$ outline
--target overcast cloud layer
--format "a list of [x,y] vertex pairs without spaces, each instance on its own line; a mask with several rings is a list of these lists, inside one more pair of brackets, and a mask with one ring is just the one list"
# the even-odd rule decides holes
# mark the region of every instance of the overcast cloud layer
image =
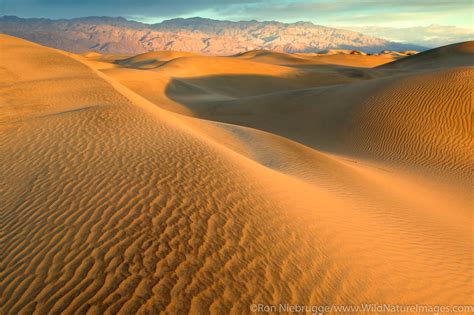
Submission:
[[[1,15],[16,15],[22,17],[70,18],[88,16],[121,16],[131,19],[149,23],[158,22],[168,18],[198,16],[216,19],[239,20],[277,20],[285,22],[310,21],[316,24],[354,29],[393,40],[424,44],[431,43],[430,46],[454,42],[467,38],[473,39],[473,0],[467,0],[326,0],[202,0],[46,0],[0,0]],[[437,26],[428,28],[431,24]]]

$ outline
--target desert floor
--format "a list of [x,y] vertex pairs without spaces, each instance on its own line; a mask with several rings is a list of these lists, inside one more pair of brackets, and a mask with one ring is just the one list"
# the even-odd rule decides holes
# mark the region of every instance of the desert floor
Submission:
[[325,54],[289,54],[255,51],[223,58],[174,52],[152,52],[132,57],[94,54],[75,55],[0,34],[0,314],[118,314],[249,313],[251,303],[319,305],[372,303],[449,305],[474,303],[472,192],[472,91],[474,72],[474,42],[447,46],[407,57],[398,53],[366,55],[334,50]]

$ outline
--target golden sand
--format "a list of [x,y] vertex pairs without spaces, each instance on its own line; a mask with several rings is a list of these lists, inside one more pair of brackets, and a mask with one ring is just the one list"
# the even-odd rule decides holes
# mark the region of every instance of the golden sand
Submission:
[[473,303],[471,179],[472,44],[439,56],[441,66],[426,68],[425,53],[373,68],[396,57],[343,54],[316,56],[253,53],[227,57],[211,57],[174,53],[152,53],[120,60],[95,54],[73,55],[0,34],[0,109],[0,314],[152,314],[157,312],[206,314],[249,313],[251,303],[319,305],[371,303],[456,305]]

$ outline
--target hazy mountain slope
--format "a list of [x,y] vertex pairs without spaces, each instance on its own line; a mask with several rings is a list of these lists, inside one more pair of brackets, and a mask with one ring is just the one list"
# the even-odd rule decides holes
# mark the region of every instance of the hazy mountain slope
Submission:
[[175,19],[156,24],[146,24],[127,20],[123,18],[97,17],[90,17],[67,20],[27,19],[6,16],[0,18],[0,29],[2,33],[21,37],[45,45],[73,52],[82,52],[92,50],[109,53],[126,53],[135,54],[155,50],[171,50],[217,54],[233,54],[256,49],[266,49],[285,52],[314,52],[329,48],[358,49],[368,52],[377,52],[384,49],[395,50],[403,50],[410,49],[423,50],[422,47],[391,42],[351,31],[320,26],[307,22],[292,23],[247,21],[238,22],[222,21],[201,18]]

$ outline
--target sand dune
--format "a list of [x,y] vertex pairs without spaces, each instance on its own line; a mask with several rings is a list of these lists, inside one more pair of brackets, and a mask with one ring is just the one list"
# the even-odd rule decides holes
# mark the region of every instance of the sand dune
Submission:
[[436,169],[448,175],[458,178],[470,179],[469,170],[471,163],[470,143],[471,139],[470,116],[472,103],[470,82],[474,72],[472,68],[459,68],[439,71],[383,78],[342,85],[276,93],[225,101],[221,100],[197,106],[189,105],[199,117],[257,128],[284,136],[314,148],[351,157],[362,158],[377,162],[419,167],[431,173]]
[[431,69],[445,67],[473,66],[472,56],[474,53],[474,41],[464,42],[465,43],[454,44],[435,49],[430,50],[414,55],[409,58],[404,58],[382,66],[380,67],[388,69],[392,68],[399,69],[411,69],[415,70],[426,69]]
[[192,56],[195,54],[186,52],[164,51],[160,51],[158,52],[150,52],[138,55],[128,58],[116,61],[118,64],[123,65],[130,67],[144,69],[150,69],[155,68],[163,64],[168,61],[178,58],[183,57]]
[[[351,50],[332,49],[332,50],[323,51],[320,53],[298,53],[292,54],[261,50],[251,51],[236,55],[235,58],[250,60],[265,63],[290,66],[295,66],[300,65],[308,67],[325,65],[355,67],[359,68],[366,67],[373,67],[387,63],[395,60],[402,56],[406,56],[402,54],[395,55],[383,54],[367,55],[361,51]],[[362,55],[367,57],[362,58],[360,56]]]
[[264,50],[252,50],[254,51],[249,51],[239,54],[235,55],[236,58],[249,60],[267,63],[278,64],[292,64],[307,63],[312,61],[306,59],[304,55],[293,54],[289,54],[280,52],[276,52]]
[[[127,66],[121,67],[114,63],[113,67],[97,63],[90,66],[100,69],[109,69],[104,72],[149,100],[162,106],[180,113],[190,114],[189,110],[183,109],[182,103],[191,108],[191,103],[196,106],[208,106],[209,102],[215,102],[224,101],[288,90],[302,89],[317,86],[324,86],[345,83],[372,78],[380,75],[378,71],[370,69],[345,66],[355,61],[342,59],[338,61],[331,59],[326,61],[318,57],[302,58],[280,53],[260,52],[248,52],[240,56],[228,57],[214,57],[204,56],[178,57],[166,62],[161,62],[153,67],[152,71],[144,72],[142,66],[132,67]],[[361,63],[373,64],[371,60]],[[376,64],[381,64],[380,59]]]
[[[202,314],[249,313],[250,303],[331,304],[384,303],[416,304],[473,304],[471,204],[464,193],[453,189],[466,186],[463,175],[470,169],[468,140],[470,124],[469,80],[473,68],[465,67],[396,75],[389,71],[323,65],[309,74],[298,68],[232,57],[178,57],[151,70],[134,69],[111,62],[111,67],[103,68],[104,61],[68,54],[0,34],[1,51],[0,184],[0,310],[1,314],[90,313],[148,314],[157,312]],[[338,85],[330,86],[323,73],[332,73]],[[428,171],[443,173],[437,180],[421,175]],[[404,173],[399,165],[407,165],[421,172]],[[453,187],[443,180],[453,175],[459,179]],[[193,95],[208,96],[193,103]],[[236,93],[248,85],[251,92]],[[214,81],[199,82],[210,75]],[[364,78],[353,73],[368,73]]]
[[[252,64],[254,73],[262,74],[251,76],[227,70],[239,71],[243,68],[226,61],[218,66],[221,71],[194,78],[188,76],[162,80],[161,84],[157,84],[157,77],[146,78],[156,86],[161,85],[160,93],[166,92],[162,99],[170,98],[188,108],[193,116],[257,128],[284,136],[314,148],[351,157],[362,158],[386,164],[420,168],[432,173],[435,167],[441,173],[460,179],[469,180],[470,154],[470,123],[469,116],[471,105],[470,79],[473,69],[469,67],[426,71],[422,73],[401,74],[390,72],[386,74],[369,70],[332,67],[332,71],[338,71],[340,78],[338,85],[325,87],[329,72],[297,72],[298,68],[286,66],[299,74],[284,80],[281,71]],[[464,43],[457,46],[448,46],[400,60],[417,64],[424,64],[427,55],[439,55],[448,50],[452,51],[450,58],[459,61],[462,57],[465,65],[472,63],[469,53],[469,44]],[[254,61],[259,57],[271,58],[275,64],[290,55],[260,51],[241,54]],[[124,77],[130,77],[130,72],[107,72],[126,85],[131,86]],[[225,86],[226,81],[245,81],[236,86]],[[136,82],[143,82],[143,75],[137,72]],[[136,91],[148,98],[148,92]],[[325,79],[317,81],[317,74]],[[238,90],[248,86],[244,92]],[[269,58],[262,63],[269,64]],[[266,84],[266,89],[260,89]]]

